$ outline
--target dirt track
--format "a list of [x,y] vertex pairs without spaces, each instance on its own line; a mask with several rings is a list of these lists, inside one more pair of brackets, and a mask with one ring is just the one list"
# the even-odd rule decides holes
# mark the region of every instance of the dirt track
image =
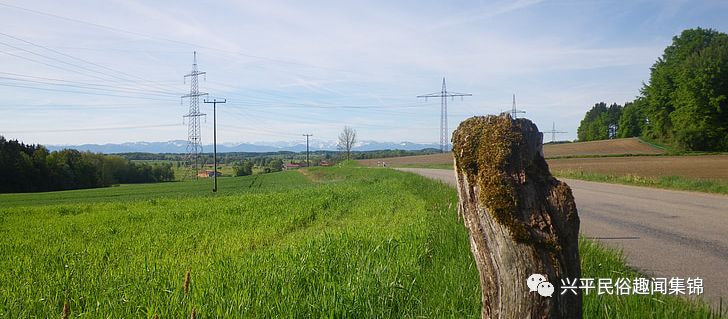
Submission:
[[[704,298],[717,306],[722,295],[724,302],[728,299],[728,217],[728,196],[599,183],[564,179],[573,190],[581,223],[581,232],[586,236],[623,250],[630,266],[655,277],[701,277],[704,281]],[[453,170],[412,168],[400,168],[399,170],[412,172],[455,185],[455,179]]]

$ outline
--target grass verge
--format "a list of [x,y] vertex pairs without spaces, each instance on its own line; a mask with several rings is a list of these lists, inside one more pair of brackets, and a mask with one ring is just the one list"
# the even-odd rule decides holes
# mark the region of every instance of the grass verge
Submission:
[[[584,318],[707,318],[721,318],[717,311],[712,311],[708,305],[699,301],[684,299],[673,296],[657,294],[653,295],[626,295],[606,294],[598,295],[593,289],[589,294],[583,296],[583,310]],[[645,278],[649,277],[635,271],[627,266],[624,258],[620,252],[606,247],[592,240],[581,238],[579,247],[582,271],[582,278],[611,278],[613,283],[620,278]]]
[[634,175],[630,174],[626,175],[616,175],[606,174],[577,170],[553,170],[552,174],[558,177],[600,182],[651,187],[667,189],[705,192],[723,194],[728,194],[728,182],[719,180],[715,180],[691,178],[676,176],[667,176],[651,178]]

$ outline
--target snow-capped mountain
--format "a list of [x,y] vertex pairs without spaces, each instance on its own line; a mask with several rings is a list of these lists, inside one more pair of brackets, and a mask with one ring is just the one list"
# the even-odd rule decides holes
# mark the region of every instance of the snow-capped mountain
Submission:
[[[182,140],[174,140],[165,142],[130,142],[118,144],[93,144],[71,145],[48,145],[48,150],[74,149],[82,151],[87,151],[110,154],[117,153],[143,152],[150,153],[186,153],[187,142]],[[280,141],[275,142],[233,143],[228,143],[218,144],[217,148],[218,152],[267,152],[288,151],[299,152],[307,150],[305,142],[294,141]],[[354,150],[359,151],[386,150],[386,149],[413,150],[419,150],[427,148],[439,148],[439,144],[423,144],[408,142],[381,142],[368,140],[359,142],[355,145]],[[310,140],[309,145],[309,149],[313,151],[320,150],[337,150],[337,143],[334,141],[318,140]],[[204,152],[211,152],[213,148],[212,145],[203,145]]]

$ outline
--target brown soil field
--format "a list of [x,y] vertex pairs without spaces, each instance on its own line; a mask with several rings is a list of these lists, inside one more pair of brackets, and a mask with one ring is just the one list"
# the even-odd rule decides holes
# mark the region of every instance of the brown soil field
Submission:
[[547,160],[550,170],[577,170],[616,175],[625,175],[629,174],[646,177],[677,176],[706,179],[728,180],[728,155],[702,155],[698,156],[657,156],[623,157],[583,158],[555,159]]
[[[564,170],[577,170],[615,175],[625,175],[629,174],[647,177],[672,176],[679,176],[693,178],[728,180],[728,155],[701,155],[697,156],[638,156],[616,157],[574,158],[547,159],[551,171]],[[450,153],[441,154],[366,160],[359,161],[362,165],[377,166],[377,161],[384,161],[389,166],[395,167],[404,166],[414,166],[443,165],[452,163],[452,158]]]
[[379,162],[384,162],[387,166],[398,167],[410,165],[436,164],[453,163],[452,154],[450,153],[439,153],[441,154],[420,155],[414,156],[398,157],[374,159],[358,160],[359,163],[365,166],[377,166]]
[[627,155],[662,154],[666,151],[642,142],[637,138],[624,138],[619,139],[558,144],[548,144],[544,145],[544,154],[546,158],[571,156],[600,155]]

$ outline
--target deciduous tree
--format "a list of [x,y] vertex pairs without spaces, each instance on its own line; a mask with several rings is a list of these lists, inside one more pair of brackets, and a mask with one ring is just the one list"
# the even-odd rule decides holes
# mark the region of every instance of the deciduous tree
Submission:
[[353,147],[357,141],[357,135],[356,130],[346,125],[343,130],[340,134],[338,138],[338,143],[337,147],[341,150],[346,152],[346,156],[347,160],[351,160],[351,152]]

